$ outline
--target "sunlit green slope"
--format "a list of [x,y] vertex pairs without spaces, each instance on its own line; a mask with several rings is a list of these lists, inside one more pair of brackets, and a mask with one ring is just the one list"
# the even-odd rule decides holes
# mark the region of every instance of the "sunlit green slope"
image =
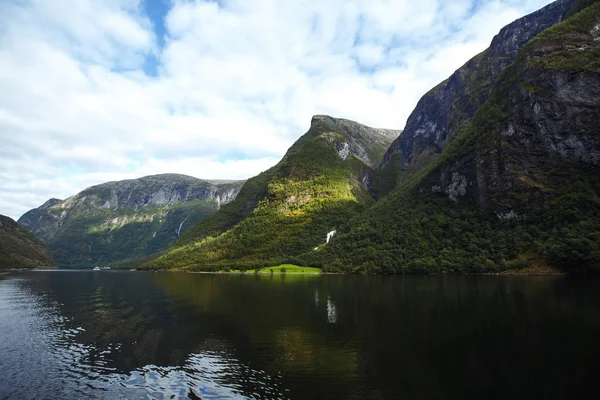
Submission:
[[246,182],[236,199],[218,212],[188,231],[175,245],[160,257],[142,268],[184,268],[208,270],[230,268],[245,269],[279,264],[293,260],[295,256],[314,249],[325,242],[326,235],[360,213],[374,201],[366,186],[369,174],[378,163],[386,149],[399,132],[369,128],[351,121],[323,116],[315,116],[308,132],[297,141],[277,165]]

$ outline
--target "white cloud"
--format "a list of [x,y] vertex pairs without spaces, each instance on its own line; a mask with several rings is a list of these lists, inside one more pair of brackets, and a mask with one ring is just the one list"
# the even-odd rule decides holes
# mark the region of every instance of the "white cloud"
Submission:
[[[322,1],[232,0],[216,2],[174,0],[165,21],[167,36],[159,41],[141,0],[52,0],[29,0],[3,3],[0,18],[0,213],[15,217],[53,197],[66,198],[92,184],[165,172],[184,173],[202,178],[248,178],[273,165],[309,126],[311,115],[325,113],[380,127],[401,129],[420,96],[489,44],[494,34],[507,23],[546,4],[549,0],[478,0],[473,13],[474,0],[332,0]],[[143,72],[149,55],[158,60],[156,77]]]

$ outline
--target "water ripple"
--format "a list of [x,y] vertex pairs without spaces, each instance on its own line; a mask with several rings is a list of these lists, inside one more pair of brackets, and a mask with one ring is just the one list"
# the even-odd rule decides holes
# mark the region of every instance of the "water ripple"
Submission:
[[[286,393],[280,386],[280,377],[273,377],[261,370],[256,370],[245,365],[225,350],[223,345],[211,346],[222,349],[190,354],[181,366],[161,366],[152,364],[124,373],[112,366],[112,362],[123,348],[123,343],[111,342],[103,346],[93,343],[84,343],[79,339],[89,331],[83,326],[71,326],[71,320],[60,313],[63,304],[52,298],[51,294],[43,291],[33,292],[25,285],[23,279],[16,278],[0,281],[0,337],[8,339],[0,343],[0,369],[6,370],[9,364],[12,368],[0,376],[0,398],[13,399],[44,399],[80,397],[95,399],[258,399],[286,399]],[[138,317],[139,311],[123,300],[106,305],[106,300],[110,293],[98,290],[94,292],[80,292],[75,297],[75,302],[83,314],[115,317],[112,313],[118,313],[118,318]],[[19,387],[16,383],[38,381],[39,387],[23,386]],[[158,303],[166,307],[167,302],[163,300]],[[248,388],[258,388],[255,392]]]

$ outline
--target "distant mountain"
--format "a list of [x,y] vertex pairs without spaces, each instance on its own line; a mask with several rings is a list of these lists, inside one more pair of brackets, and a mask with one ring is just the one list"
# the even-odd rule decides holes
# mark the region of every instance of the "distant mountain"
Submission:
[[33,234],[20,226],[15,221],[8,217],[0,215],[0,269],[15,268],[55,268],[56,264],[49,249],[44,244],[41,240],[37,239]]
[[67,268],[87,268],[114,265],[150,256],[164,250],[189,228],[216,211],[223,205],[233,200],[242,186],[243,181],[206,181],[183,175],[164,174],[135,179],[106,183],[88,188],[76,195],[63,200],[51,199],[40,207],[24,214],[18,222],[45,242],[52,251],[59,266]]
[[401,132],[397,131],[370,128],[352,121],[320,115],[313,117],[309,131],[296,142],[277,165],[246,182],[236,199],[213,215],[186,232],[178,242],[162,256],[144,267],[151,268],[166,268],[179,267],[206,269],[219,268],[247,268],[280,263],[319,246],[325,242],[326,235],[359,214],[373,203],[374,199],[368,189],[369,179],[389,145]]
[[560,0],[507,26],[494,39],[490,48],[470,61],[447,80],[424,96],[409,119],[405,131],[386,153],[378,173],[388,177],[387,188],[391,192],[334,238],[321,262],[332,270],[386,272],[490,272],[523,267],[558,267],[564,270],[594,270],[600,267],[600,2]]

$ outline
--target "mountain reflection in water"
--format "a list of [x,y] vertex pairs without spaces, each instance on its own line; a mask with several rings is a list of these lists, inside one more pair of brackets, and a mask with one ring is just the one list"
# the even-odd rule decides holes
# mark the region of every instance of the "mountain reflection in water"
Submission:
[[589,391],[598,376],[595,361],[600,354],[597,338],[600,331],[600,286],[598,281],[552,277],[390,277],[207,275],[201,274],[54,271],[0,274],[0,399],[55,399],[59,398],[136,399],[291,399],[500,398],[511,397],[556,398],[577,397]]

